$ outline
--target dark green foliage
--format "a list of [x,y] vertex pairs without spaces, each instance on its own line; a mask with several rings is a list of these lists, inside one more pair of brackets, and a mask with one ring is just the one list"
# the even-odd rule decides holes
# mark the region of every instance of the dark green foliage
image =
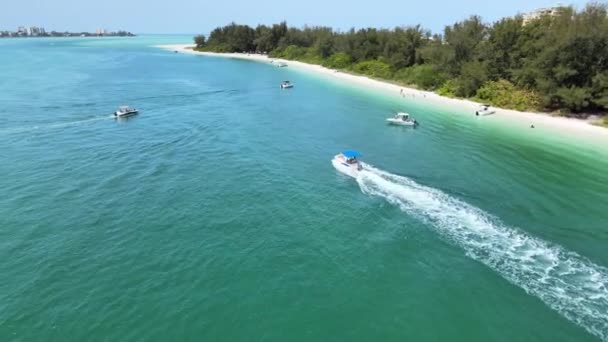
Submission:
[[466,20],[445,28],[444,38],[445,42],[452,51],[452,58],[448,62],[450,70],[457,74],[463,63],[469,62],[477,59],[480,52],[479,46],[483,41],[486,36],[487,28],[481,21],[481,17],[474,16]]
[[196,45],[196,48],[202,48],[205,46],[206,40],[205,36],[203,35],[198,35],[194,37],[194,41]]
[[332,55],[323,62],[323,66],[330,68],[337,69],[344,69],[351,65],[352,61],[352,60],[351,56],[345,53],[341,52]]
[[399,81],[408,84],[415,85],[423,89],[432,90],[436,89],[442,86],[447,79],[446,75],[439,71],[436,66],[429,64],[422,64],[402,69],[401,69],[395,73],[394,78]]
[[292,60],[296,60],[308,63],[315,64],[322,64],[324,61],[317,50],[313,48],[309,48],[301,47],[294,45],[290,45],[285,48],[278,48],[272,51],[268,56],[275,58],[280,58]]
[[487,67],[484,63],[477,61],[469,61],[463,63],[460,69],[460,72],[458,77],[454,79],[455,83],[455,95],[461,97],[472,97],[476,92],[488,79],[488,74]]
[[272,52],[272,57],[279,58],[283,58],[292,60],[296,60],[304,56],[306,53],[308,49],[304,47],[299,47],[295,45],[290,45],[283,49],[277,49]]
[[608,108],[608,71],[604,71],[595,75],[592,80],[592,84],[593,98],[595,103],[599,106],[606,108]]
[[486,82],[482,87],[477,90],[476,99],[484,103],[489,103],[496,106],[504,108],[511,108],[523,111],[537,109],[541,101],[540,97],[534,91],[522,89],[519,89],[509,81],[503,80]]
[[370,61],[366,61],[355,64],[352,68],[354,72],[361,74],[371,76],[376,78],[389,79],[392,74],[390,65],[384,62],[377,60],[372,60]]
[[456,84],[454,80],[447,80],[438,90],[437,88],[437,93],[440,95],[450,97],[454,97],[456,96],[457,88]]
[[491,79],[508,79],[512,78],[512,70],[521,67],[521,60],[522,56],[519,50],[515,48],[519,43],[523,36],[522,24],[523,22],[521,17],[506,18],[494,24],[489,34],[487,43],[483,46],[485,50],[483,52],[488,63],[488,72]]
[[579,111],[588,108],[591,102],[591,93],[589,89],[580,87],[570,86],[572,87],[561,87],[555,90],[555,94],[556,100],[561,107],[569,108],[575,111]]
[[255,30],[245,25],[238,25],[234,23],[227,26],[214,29],[210,34],[207,42],[205,45],[205,49],[220,52],[245,52],[254,50]]
[[197,49],[220,52],[267,52],[270,56],[324,65],[329,68],[344,69],[378,78],[389,79],[426,89],[432,89],[443,95],[455,97],[474,97],[493,104],[510,108],[582,111],[605,111],[608,107],[608,17],[605,5],[592,3],[578,13],[569,7],[563,7],[559,16],[545,16],[524,24],[521,16],[503,19],[491,25],[486,24],[476,15],[445,28],[443,35],[433,35],[419,26],[395,28],[391,30],[367,28],[338,33],[327,27],[289,28],[285,22],[270,26],[260,25],[254,29],[243,25],[232,24],[213,30],[206,41],[202,35],[195,38]]

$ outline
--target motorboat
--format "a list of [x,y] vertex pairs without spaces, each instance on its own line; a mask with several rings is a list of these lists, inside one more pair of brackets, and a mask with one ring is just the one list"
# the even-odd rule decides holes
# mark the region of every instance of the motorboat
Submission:
[[278,67],[286,67],[288,66],[287,63],[283,62],[279,62],[281,61],[275,63],[277,64],[274,64]]
[[282,90],[283,89],[293,88],[295,86],[289,81],[283,81],[280,86]]
[[414,126],[418,125],[418,123],[415,119],[411,118],[409,114],[407,113],[399,112],[401,113],[397,113],[394,117],[388,118],[386,119],[390,124],[406,126]]
[[332,162],[333,166],[339,171],[347,175],[352,177],[357,178],[358,174],[364,169],[362,165],[357,158],[361,156],[359,152],[352,150],[346,150],[333,157]]
[[137,114],[138,112],[138,110],[134,108],[130,108],[129,106],[120,106],[119,109],[113,114],[117,117],[125,117]]
[[476,116],[482,116],[494,114],[496,113],[496,110],[490,107],[492,106],[485,104],[481,106],[480,107],[475,113]]

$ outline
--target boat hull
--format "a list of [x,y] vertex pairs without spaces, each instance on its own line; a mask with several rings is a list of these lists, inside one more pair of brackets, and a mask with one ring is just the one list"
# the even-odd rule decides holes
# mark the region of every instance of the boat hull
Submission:
[[476,110],[476,115],[479,116],[485,116],[494,114],[497,112],[494,110],[478,110],[477,112]]
[[360,165],[361,164],[348,164],[344,159],[344,158],[339,155],[336,155],[332,160],[332,164],[336,170],[348,176],[355,178],[358,176],[362,169]]
[[411,121],[404,121],[400,119],[397,119],[389,118],[385,120],[390,124],[404,126],[415,126],[416,124],[415,122]]
[[116,112],[114,113],[115,117],[119,118],[124,117],[132,116],[138,114],[138,111],[131,111],[129,112],[122,113],[120,112]]

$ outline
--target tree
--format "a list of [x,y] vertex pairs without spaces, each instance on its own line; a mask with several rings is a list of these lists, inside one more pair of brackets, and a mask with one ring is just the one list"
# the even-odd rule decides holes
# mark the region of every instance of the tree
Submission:
[[206,40],[204,35],[198,35],[194,37],[194,41],[196,45],[196,48],[201,48],[205,46]]
[[479,53],[478,46],[487,36],[487,28],[482,22],[480,16],[473,16],[466,20],[445,28],[444,33],[445,41],[450,48],[454,51],[452,63],[454,68],[458,69],[464,63],[472,61],[477,55]]
[[518,45],[523,35],[522,25],[523,21],[521,15],[513,18],[506,18],[499,21],[489,30],[487,43],[482,44],[482,51],[483,57],[488,63],[488,71],[491,78],[496,79],[507,79],[511,78],[512,71],[520,67],[522,57],[523,57]]
[[417,85],[423,89],[438,89],[447,79],[446,75],[439,71],[435,66],[428,64],[420,64],[408,68],[402,69],[395,73],[395,79],[405,82],[407,84]]
[[343,52],[339,52],[334,54],[327,59],[323,64],[325,66],[329,68],[342,69],[346,68],[351,65],[352,61],[351,57],[347,54]]
[[456,87],[456,91],[455,95],[463,97],[470,97],[476,94],[477,91],[488,79],[487,65],[478,61],[471,61],[463,64],[461,68],[460,75],[455,79]]

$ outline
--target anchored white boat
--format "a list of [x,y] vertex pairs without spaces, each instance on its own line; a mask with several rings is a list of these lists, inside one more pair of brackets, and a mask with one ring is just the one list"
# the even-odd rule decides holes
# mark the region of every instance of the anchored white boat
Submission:
[[407,126],[416,126],[418,123],[415,119],[411,118],[409,114],[400,112],[401,113],[397,113],[394,117],[385,119],[391,124]]
[[295,86],[289,81],[283,81],[280,86],[282,90],[283,89],[293,88]]
[[482,116],[494,114],[496,113],[496,110],[494,109],[489,105],[484,104],[475,112],[476,116]]
[[129,106],[120,106],[119,109],[113,114],[117,117],[124,117],[134,115],[138,113],[138,110],[134,108],[130,108]]
[[277,64],[274,64],[278,67],[286,67],[288,66],[287,63],[283,62],[279,62],[281,61],[275,63]]
[[335,168],[339,171],[349,176],[356,178],[359,172],[363,170],[363,167],[357,158],[361,156],[357,151],[351,150],[346,150],[341,153],[337,155],[332,159],[332,163]]

